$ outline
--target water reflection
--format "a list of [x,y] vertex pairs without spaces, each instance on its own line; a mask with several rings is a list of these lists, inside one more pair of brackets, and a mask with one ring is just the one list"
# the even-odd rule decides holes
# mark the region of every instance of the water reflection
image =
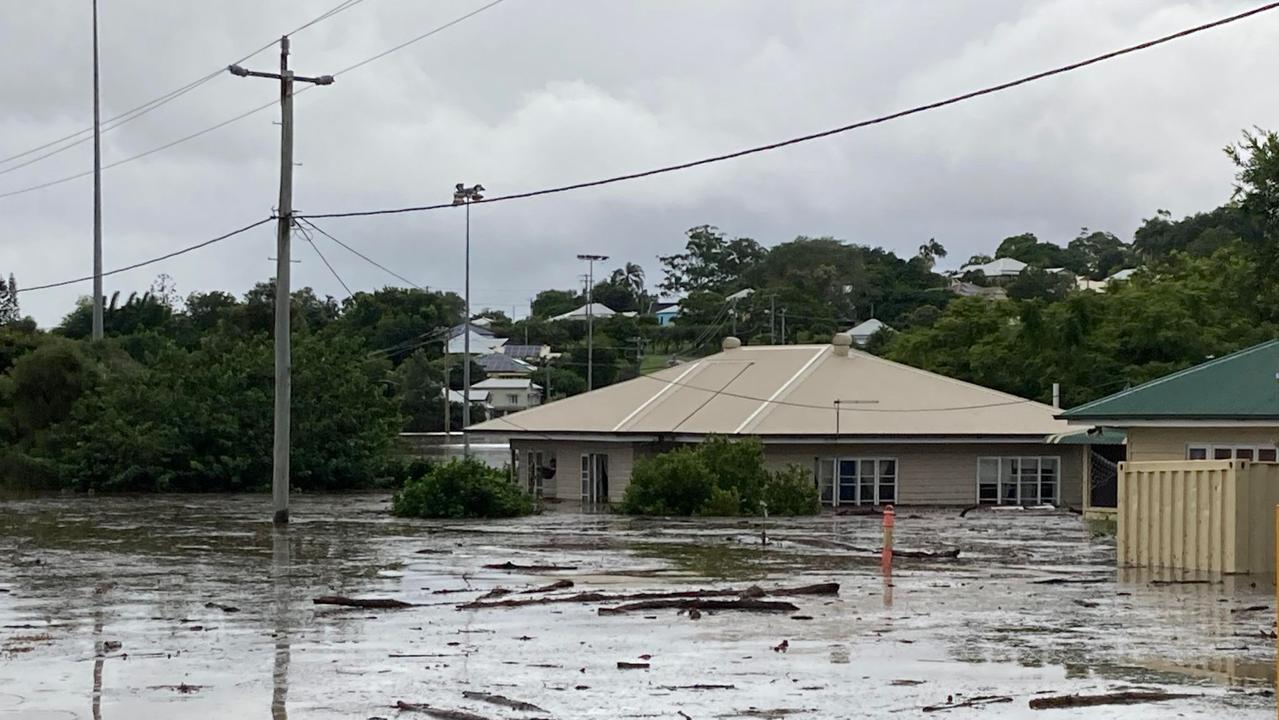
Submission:
[[93,667],[91,703],[92,720],[101,720],[101,703],[102,685],[105,656],[105,650],[102,638],[104,628],[103,615],[100,605],[95,611],[94,630],[94,651],[95,655]]
[[275,645],[273,671],[273,688],[271,710],[273,720],[287,720],[288,673],[291,656],[289,614],[291,602],[290,581],[291,552],[289,531],[288,527],[276,527],[272,534],[272,580],[274,592],[274,627]]

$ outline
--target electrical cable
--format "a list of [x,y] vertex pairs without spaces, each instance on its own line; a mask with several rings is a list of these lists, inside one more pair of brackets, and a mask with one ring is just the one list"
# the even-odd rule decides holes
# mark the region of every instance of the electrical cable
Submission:
[[304,228],[299,225],[294,225],[295,229],[303,236],[320,258],[323,263],[347,293],[348,300],[353,300],[353,293],[349,287],[329,262],[317,245],[314,242],[309,232]]
[[300,221],[344,248],[372,265],[386,272],[396,278],[408,284],[414,288],[426,292],[431,292],[427,288],[416,283],[390,269],[343,242],[305,218],[299,216],[295,216]]
[[[278,104],[278,99],[252,108],[216,124],[161,145],[101,166],[103,170],[111,169],[143,158],[197,138],[255,114]],[[495,0],[488,4],[384,52],[345,68],[333,74],[346,73],[457,24],[499,4],[505,0]],[[94,171],[90,170],[0,194],[0,199],[21,195],[59,185],[92,175]],[[292,93],[294,97],[313,89],[315,85],[308,85]],[[226,70],[222,67],[214,75]]]
[[[103,277],[117,274],[149,265],[194,251],[214,244],[248,231],[277,218],[271,216],[214,238],[156,257],[102,273]],[[92,280],[95,276],[89,275],[67,280],[28,287],[20,287],[17,292],[21,293],[56,288]]]
[[[530,198],[607,185],[680,171],[773,150],[852,131],[956,104],[982,96],[996,93],[1053,76],[1066,73],[1241,20],[1278,8],[1279,2],[1270,2],[1260,7],[1086,59],[940,100],[834,128],[754,147],[686,162],[595,180],[501,196],[487,197],[473,204],[483,204]],[[312,218],[338,218],[398,214],[437,210],[454,207],[450,202],[430,205],[375,210],[340,212],[306,215]]]
[[[103,134],[158,108],[216,78],[227,69],[223,66],[183,86],[105,120],[100,134]],[[86,136],[24,162],[0,171],[1,175],[23,168],[49,157],[53,156],[91,140],[93,128],[89,127],[22,152],[0,159],[1,165],[86,134]],[[310,27],[364,1],[365,0],[343,0],[345,1],[316,18],[286,34],[291,35]],[[279,42],[274,40],[229,64],[241,64]]]

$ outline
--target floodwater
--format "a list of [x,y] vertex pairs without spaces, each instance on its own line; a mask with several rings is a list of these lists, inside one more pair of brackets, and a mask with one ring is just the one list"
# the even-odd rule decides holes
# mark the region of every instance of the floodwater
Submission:
[[[493,522],[409,521],[389,517],[387,494],[299,497],[288,530],[272,531],[267,496],[59,497],[0,501],[0,718],[407,718],[430,716],[393,708],[397,700],[496,718],[920,717],[924,706],[982,696],[1007,696],[1010,702],[947,710],[943,718],[1273,718],[1273,578],[1226,577],[1193,584],[1151,583],[1170,576],[1113,570],[1113,542],[1090,536],[1078,515],[1006,511],[901,510],[896,531],[898,549],[960,548],[958,559],[898,559],[888,580],[875,556],[853,547],[878,547],[879,518],[856,515],[769,521],[767,545],[761,545],[759,520],[639,521],[560,506],[534,518]],[[458,610],[456,606],[497,587],[521,590],[568,578],[576,591],[628,592],[840,582],[840,595],[788,597],[801,608],[791,613],[704,612],[698,620],[674,609],[600,616],[597,604],[561,603],[502,609]],[[1153,687],[1196,696],[1154,704],[1031,711],[1028,700],[1048,694],[1104,692]],[[330,594],[397,599],[422,605],[394,611],[315,606],[313,597]],[[482,568],[506,561],[577,568],[524,574]],[[499,695],[536,705],[541,711],[509,709],[462,693]],[[649,669],[618,669],[618,662],[649,662]]]

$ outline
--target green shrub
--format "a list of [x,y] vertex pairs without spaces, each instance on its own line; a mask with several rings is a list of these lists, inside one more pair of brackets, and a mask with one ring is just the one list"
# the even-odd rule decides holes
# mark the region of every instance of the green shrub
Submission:
[[502,518],[530,514],[535,510],[533,499],[519,487],[507,479],[505,472],[491,468],[479,461],[472,458],[435,466],[423,476],[410,479],[393,498],[392,511],[395,515],[426,518]]
[[770,476],[764,466],[764,453],[762,444],[758,438],[734,440],[719,436],[711,436],[699,445],[698,449],[706,465],[714,475],[716,487],[735,489],[741,501],[741,507],[733,515],[745,513],[752,514],[759,504],[763,487]]
[[790,464],[785,470],[776,472],[770,477],[764,487],[763,498],[770,515],[807,515],[818,514],[821,508],[818,492],[810,472],[800,466]]
[[736,488],[714,487],[709,498],[698,511],[698,515],[720,517],[737,516],[742,514],[742,498]]
[[710,498],[715,487],[714,478],[696,447],[686,447],[638,461],[635,465],[621,507],[623,513],[643,515],[692,515],[699,512]]
[[770,514],[781,515],[814,514],[821,511],[817,491],[810,475],[802,468],[794,466],[772,475],[765,469],[763,448],[759,439],[734,440],[713,436],[699,445],[684,447],[636,462],[621,508],[624,513],[646,515],[693,515],[718,516],[760,515],[766,501]]

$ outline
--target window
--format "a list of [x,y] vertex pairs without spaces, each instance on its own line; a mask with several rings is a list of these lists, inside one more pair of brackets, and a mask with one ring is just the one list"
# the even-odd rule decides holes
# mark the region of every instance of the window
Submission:
[[817,458],[816,480],[821,503],[833,505],[875,505],[896,502],[897,462],[895,458],[864,458],[844,457],[840,458]]
[[1262,462],[1276,462],[1277,458],[1276,445],[1250,445],[1195,443],[1187,446],[1186,455],[1186,460],[1202,460],[1211,458],[1217,460],[1230,460],[1235,459]]
[[519,394],[515,393],[506,393],[506,403],[509,405],[519,405]]
[[978,502],[982,504],[1019,504],[1023,505],[1054,504],[1058,502],[1060,479],[1060,459],[1054,456],[1024,457],[980,457],[977,462],[977,490]]

